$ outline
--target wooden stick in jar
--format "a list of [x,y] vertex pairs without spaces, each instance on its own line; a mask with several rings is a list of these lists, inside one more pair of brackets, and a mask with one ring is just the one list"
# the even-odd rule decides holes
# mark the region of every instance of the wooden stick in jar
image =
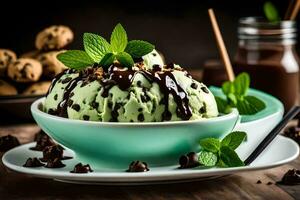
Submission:
[[284,20],[289,20],[290,17],[295,4],[296,0],[290,0],[287,10],[285,13]]
[[219,27],[215,17],[213,9],[209,9],[208,11],[210,19],[215,36],[218,46],[222,60],[226,69],[227,75],[230,81],[233,81],[235,77],[230,60],[228,54],[228,53],[223,40]]
[[289,20],[295,20],[300,8],[300,0],[297,0],[295,4],[293,9],[292,10],[291,14],[289,18]]

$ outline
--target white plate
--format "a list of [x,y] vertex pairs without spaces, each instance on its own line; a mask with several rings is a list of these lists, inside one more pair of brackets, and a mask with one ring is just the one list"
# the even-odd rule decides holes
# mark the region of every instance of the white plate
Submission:
[[[70,173],[74,165],[81,161],[76,160],[76,158],[69,160],[64,160],[66,167],[58,169],[50,169],[42,167],[36,168],[26,168],[22,166],[24,164],[28,157],[42,157],[42,153],[40,152],[29,150],[29,147],[35,146],[35,143],[26,144],[13,149],[4,154],[2,160],[5,166],[11,169],[11,170],[37,177],[48,178],[71,183],[90,184],[101,184],[114,185],[121,184],[125,185],[134,184],[149,184],[191,181],[202,179],[207,179],[218,176],[222,176],[236,173],[244,171],[251,171],[276,167],[290,162],[298,157],[299,153],[299,146],[292,140],[282,136],[277,136],[270,146],[249,166],[243,167],[229,168],[185,169],[177,169],[178,166],[159,167],[151,168],[149,172],[135,173],[130,173],[123,171],[99,171],[99,170],[86,174],[78,174]],[[74,156],[73,152],[69,150],[65,150],[63,155],[70,156]]]

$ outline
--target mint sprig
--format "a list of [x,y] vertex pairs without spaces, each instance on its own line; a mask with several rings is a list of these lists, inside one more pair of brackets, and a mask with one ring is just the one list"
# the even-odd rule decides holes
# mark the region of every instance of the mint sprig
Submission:
[[115,62],[119,62],[121,64],[125,67],[129,68],[133,66],[134,62],[133,58],[139,58],[151,52],[156,47],[148,42],[140,40],[136,40],[128,41],[127,34],[123,27],[120,23],[115,26],[112,32],[110,39],[110,44],[106,39],[99,35],[91,33],[84,33],[83,37],[84,51],[72,50],[61,53],[57,56],[58,60],[68,67],[73,68],[79,70],[83,69],[96,63],[103,67],[107,68],[108,67]]
[[215,138],[207,138],[200,141],[200,145],[202,149],[199,154],[198,160],[201,165],[209,167],[215,166],[224,167],[233,167],[244,166],[244,164],[235,151],[236,148],[244,141],[246,137],[246,133],[245,132],[235,131],[237,132],[232,132],[230,133],[223,139],[221,141]]
[[264,102],[258,98],[253,96],[247,95],[248,90],[250,86],[250,78],[248,74],[244,72],[240,74],[239,74],[233,82],[228,81],[223,83],[222,86],[222,91],[226,97],[226,99],[224,99],[220,97],[215,97],[219,112],[225,113],[229,113],[232,107],[233,108],[237,108],[240,114],[243,115],[250,115],[255,114],[259,112],[265,108],[266,106]]

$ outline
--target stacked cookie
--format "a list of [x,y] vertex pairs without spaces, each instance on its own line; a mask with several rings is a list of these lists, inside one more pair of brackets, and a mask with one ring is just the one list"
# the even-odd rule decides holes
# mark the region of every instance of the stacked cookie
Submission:
[[19,59],[13,51],[6,49],[0,49],[0,95],[14,95],[18,94],[31,95],[37,95],[46,93],[51,83],[51,79],[66,68],[62,63],[57,60],[56,56],[63,51],[64,48],[73,41],[74,36],[72,30],[68,27],[60,25],[58,27],[57,25],[46,28],[37,34],[35,44],[36,50],[23,54]]

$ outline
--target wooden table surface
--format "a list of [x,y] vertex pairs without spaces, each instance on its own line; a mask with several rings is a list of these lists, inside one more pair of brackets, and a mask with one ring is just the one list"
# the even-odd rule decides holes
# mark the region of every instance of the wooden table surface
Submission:
[[[0,200],[15,199],[106,199],[152,199],[231,199],[266,199],[270,200],[279,199],[300,199],[300,185],[296,186],[284,186],[275,184],[288,169],[295,168],[300,169],[300,156],[298,159],[289,164],[279,167],[271,169],[252,172],[245,172],[213,180],[202,181],[187,183],[159,185],[139,186],[112,186],[78,185],[68,184],[46,179],[30,177],[25,175],[10,171],[3,166],[2,161],[0,164]],[[23,124],[21,125],[1,125],[0,130],[0,137],[9,134],[17,136],[21,143],[27,143],[33,141],[34,136],[39,130],[38,126],[31,124]],[[263,182],[260,184],[255,183],[259,180]],[[274,184],[268,185],[267,182],[271,182]]]

